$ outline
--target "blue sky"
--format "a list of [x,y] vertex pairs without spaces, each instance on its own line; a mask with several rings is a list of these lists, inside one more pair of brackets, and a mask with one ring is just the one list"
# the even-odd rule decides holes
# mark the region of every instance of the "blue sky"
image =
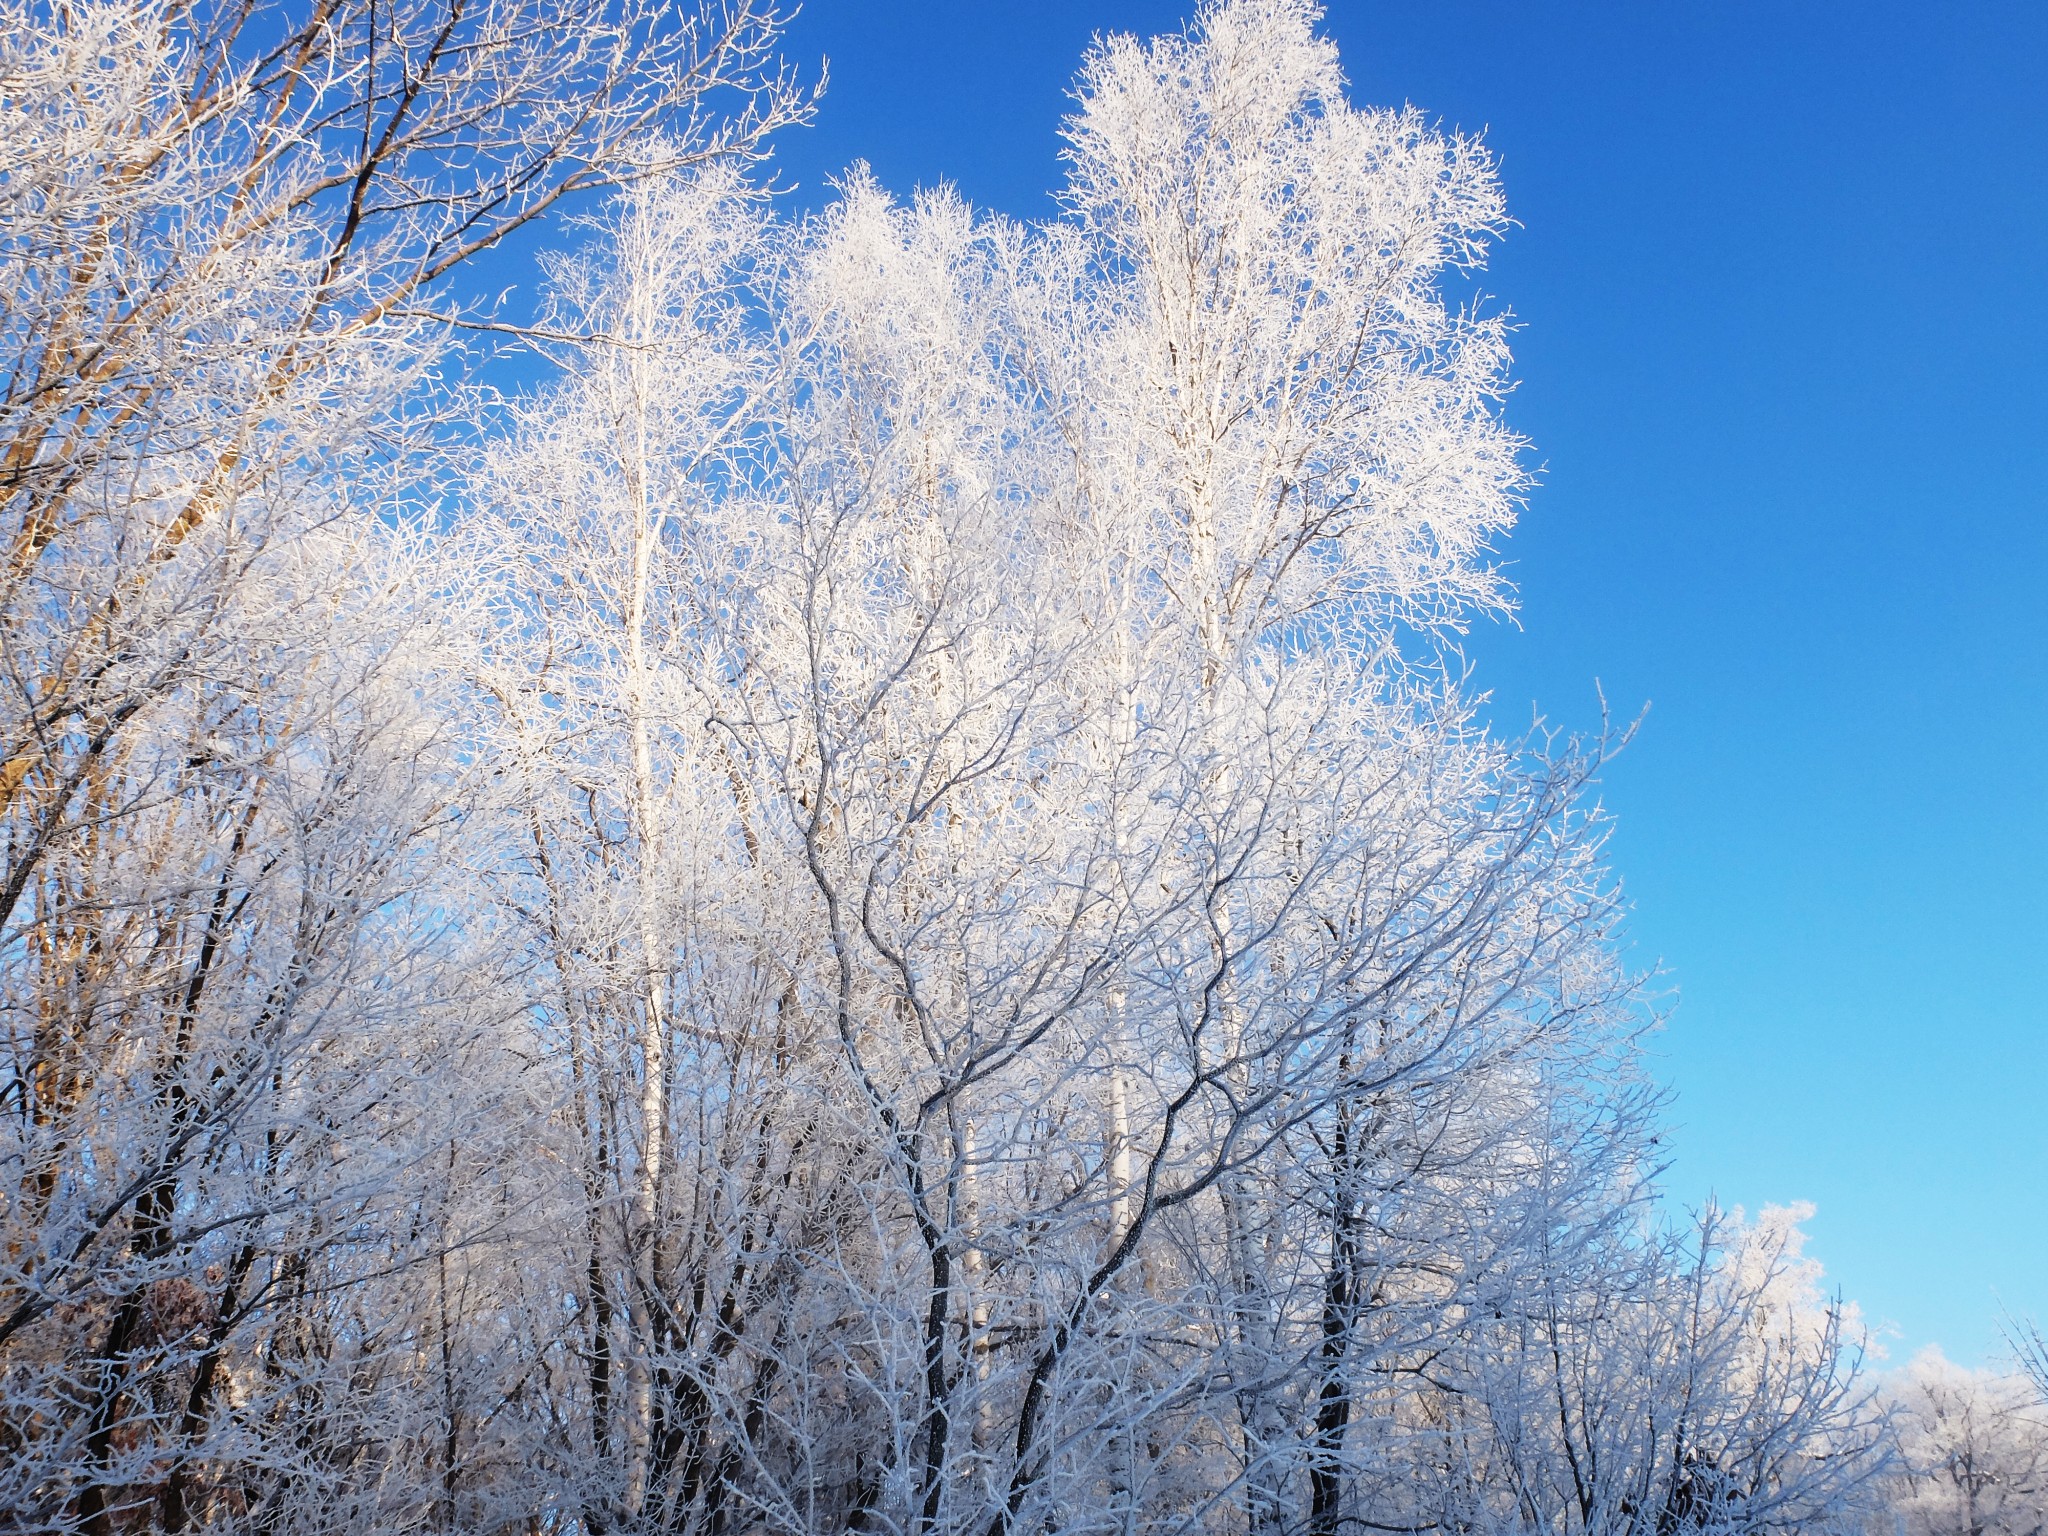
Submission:
[[[1359,101],[1415,104],[1448,125],[1486,132],[1519,222],[1484,281],[1521,320],[1511,421],[1535,441],[1545,481],[1507,551],[1522,593],[1521,625],[1475,633],[1469,652],[1507,721],[1594,722],[1596,678],[1620,712],[1652,705],[1641,737],[1607,775],[1614,858],[1635,903],[1638,958],[1662,962],[1679,1006],[1657,1049],[1676,1098],[1674,1199],[1818,1203],[1811,1248],[1870,1317],[1896,1324],[1895,1360],[1932,1341],[1972,1362],[1997,1352],[1999,1308],[2048,1315],[2048,899],[2048,530],[2048,7],[2036,3],[1483,3],[1479,0],[1333,0],[1327,16]],[[1026,218],[1048,216],[1065,90],[1091,32],[1173,28],[1190,7],[1152,0],[926,3],[808,0],[788,45],[808,68],[829,54],[832,80],[815,126],[785,139],[779,161],[801,204],[856,157],[897,190],[950,179],[974,202]]]

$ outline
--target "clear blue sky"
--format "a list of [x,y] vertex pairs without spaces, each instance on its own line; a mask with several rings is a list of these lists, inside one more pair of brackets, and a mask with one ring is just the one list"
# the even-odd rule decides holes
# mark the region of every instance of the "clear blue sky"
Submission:
[[[1967,1361],[1996,1351],[1999,1305],[2048,1316],[2048,900],[2048,529],[2048,4],[1566,3],[1334,0],[1327,16],[1359,101],[1415,104],[1447,124],[1486,132],[1521,226],[1498,252],[1486,284],[1522,320],[1512,421],[1536,442],[1546,480],[1508,549],[1522,593],[1522,624],[1475,634],[1470,652],[1508,719],[1594,720],[1596,678],[1623,712],[1651,703],[1645,730],[1606,781],[1640,958],[1663,961],[1680,1004],[1658,1048],[1678,1101],[1674,1198],[1817,1202],[1812,1248],[1870,1316],[1897,1324],[1894,1360],[1932,1341]],[[832,80],[815,127],[786,138],[780,164],[809,203],[825,177],[861,157],[895,190],[950,179],[974,202],[1029,219],[1049,215],[1064,90],[1092,31],[1172,28],[1190,7],[1158,0],[808,1],[789,43],[807,65],[829,54]]]

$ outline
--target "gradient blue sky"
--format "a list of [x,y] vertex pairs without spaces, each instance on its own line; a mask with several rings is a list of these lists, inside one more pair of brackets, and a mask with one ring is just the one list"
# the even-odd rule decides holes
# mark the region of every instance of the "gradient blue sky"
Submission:
[[[2048,6],[2034,3],[1483,3],[1479,0],[1332,0],[1327,19],[1359,101],[1416,104],[1445,124],[1486,133],[1519,221],[1485,283],[1521,320],[1511,420],[1536,443],[1545,481],[1507,551],[1522,593],[1521,627],[1487,627],[1469,649],[1504,718],[1594,722],[1596,678],[1620,711],[1652,704],[1642,735],[1606,778],[1640,959],[1663,962],[1679,1006],[1657,1049],[1676,1098],[1674,1199],[1818,1203],[1811,1248],[1870,1317],[1896,1324],[1895,1361],[1932,1341],[1973,1362],[1997,1352],[1999,1308],[2048,1315],[2048,1013],[2043,994],[2048,755],[2048,474]],[[832,79],[815,127],[786,137],[779,160],[800,204],[856,157],[895,190],[950,179],[974,202],[1030,219],[1049,215],[1065,89],[1092,32],[1168,30],[1192,8],[1175,0],[954,4],[809,0],[788,42],[807,67],[829,54]]]

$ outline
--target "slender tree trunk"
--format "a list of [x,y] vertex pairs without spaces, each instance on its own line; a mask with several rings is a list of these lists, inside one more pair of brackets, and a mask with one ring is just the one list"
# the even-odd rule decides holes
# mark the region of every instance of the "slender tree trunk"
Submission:
[[653,679],[647,651],[648,607],[659,532],[649,479],[647,359],[636,354],[626,361],[624,462],[633,519],[627,594],[623,615],[633,823],[637,845],[637,924],[642,1070],[640,1101],[641,1154],[634,1194],[631,1252],[635,1272],[628,1308],[636,1339],[629,1360],[630,1409],[627,1428],[626,1514],[637,1518],[648,1494],[656,1416],[654,1355],[660,1347],[663,1282],[659,1225],[666,1149],[668,1076],[663,990],[667,967],[658,924],[656,864],[660,851],[650,713]]

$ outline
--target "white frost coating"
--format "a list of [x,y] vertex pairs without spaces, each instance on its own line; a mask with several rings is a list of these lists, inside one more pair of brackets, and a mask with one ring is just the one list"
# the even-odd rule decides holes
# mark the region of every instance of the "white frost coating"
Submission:
[[[379,187],[384,264],[304,287],[306,245],[251,243],[211,273],[151,345],[305,319],[324,339],[304,378],[258,346],[222,343],[158,391],[167,442],[137,438],[79,365],[8,332],[86,406],[6,417],[20,463],[81,467],[12,483],[16,694],[0,785],[22,901],[0,936],[5,1015],[0,1501],[58,1530],[1038,1533],[1459,1531],[1614,1536],[1850,1531],[1867,1515],[1888,1448],[1850,1313],[1820,1296],[1790,1209],[1668,1232],[1650,1214],[1657,1100],[1636,1054],[1650,1011],[1617,954],[1620,909],[1586,793],[1607,743],[1493,740],[1461,696],[1457,633],[1510,601],[1491,559],[1529,483],[1498,406],[1509,376],[1502,317],[1446,298],[1506,222],[1489,156],[1412,113],[1353,108],[1308,5],[1234,0],[1169,39],[1103,41],[1082,70],[1063,216],[1034,229],[979,215],[946,189],[898,203],[857,169],[816,219],[782,222],[735,161],[800,103],[759,58],[773,19],[729,8],[749,108],[639,136],[629,69],[561,40],[618,175],[635,181],[549,269],[551,308],[527,334],[562,366],[554,386],[488,414],[480,451],[457,446],[452,397],[418,392],[428,338],[412,297],[465,215],[464,149]],[[4,255],[28,291],[65,273],[35,221],[53,133],[119,198],[138,172],[113,124],[189,93],[158,13],[98,6],[0,66],[77,87],[9,95]],[[376,8],[305,34],[373,125],[433,58],[429,11]],[[508,4],[460,57],[555,105],[490,120],[567,185],[583,162],[522,29],[558,24]],[[387,499],[418,475],[457,482],[461,512],[407,527]],[[102,746],[70,722],[105,715],[102,676],[137,703]],[[432,97],[454,145],[469,145],[459,90]],[[346,41],[398,26],[406,66]],[[579,10],[591,39],[655,13]],[[365,154],[354,115],[320,144]]]

